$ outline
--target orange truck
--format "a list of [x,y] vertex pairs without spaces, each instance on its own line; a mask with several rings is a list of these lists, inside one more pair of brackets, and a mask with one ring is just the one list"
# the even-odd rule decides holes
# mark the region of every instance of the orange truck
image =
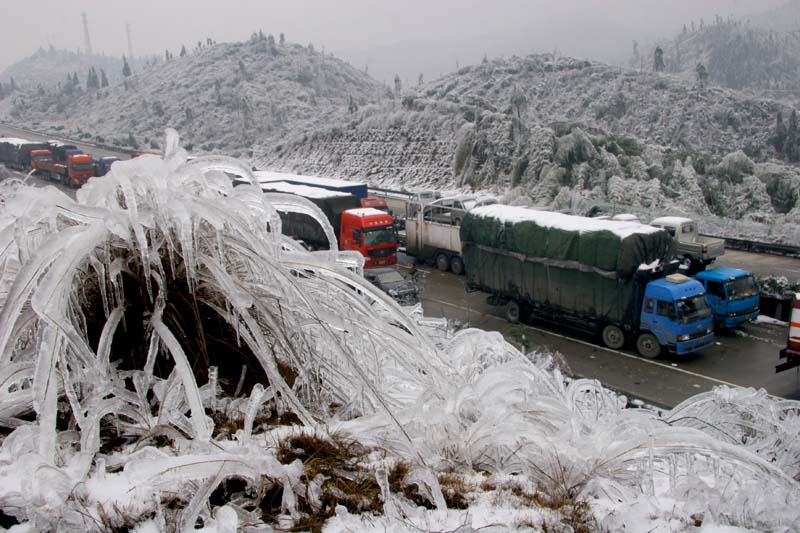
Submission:
[[[359,251],[365,258],[365,268],[385,267],[397,264],[398,237],[391,214],[369,207],[361,207],[361,199],[349,193],[284,182],[266,182],[260,184],[263,191],[297,195],[307,199],[320,208],[332,226],[339,245],[339,249]],[[279,211],[282,221],[282,233],[304,243],[308,248],[317,250],[328,249],[329,243],[320,225],[305,214]],[[246,183],[240,180],[234,184]]]
[[95,175],[93,158],[89,155],[85,154],[74,148],[68,149],[61,149],[65,147],[55,147],[51,150],[37,150],[31,151],[31,164],[36,173],[63,184],[68,187],[79,187],[84,184]]

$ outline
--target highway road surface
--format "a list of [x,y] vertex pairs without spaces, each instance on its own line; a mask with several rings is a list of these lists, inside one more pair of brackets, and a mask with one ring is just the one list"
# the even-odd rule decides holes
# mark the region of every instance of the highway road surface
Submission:
[[[465,292],[465,277],[440,272],[434,268],[422,267],[424,274],[422,301],[426,316],[446,317],[474,327],[501,332],[510,342],[528,349],[562,353],[575,376],[597,379],[614,390],[659,406],[672,407],[691,396],[719,385],[763,388],[773,395],[800,400],[800,377],[795,370],[776,374],[773,367],[779,362],[778,351],[785,346],[787,330],[785,325],[768,323],[749,324],[736,333],[717,334],[714,345],[699,353],[689,356],[664,356],[655,360],[646,360],[637,355],[632,342],[622,350],[611,350],[603,346],[598,338],[543,323],[512,325],[502,318],[503,308],[487,305],[485,294]],[[800,266],[800,260],[791,260],[798,264],[789,265],[784,258],[772,257],[775,261],[765,265],[779,271]]]

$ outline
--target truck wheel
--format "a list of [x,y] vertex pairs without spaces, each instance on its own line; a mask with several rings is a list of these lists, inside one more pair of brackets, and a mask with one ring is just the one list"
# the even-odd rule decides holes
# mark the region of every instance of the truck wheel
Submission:
[[436,259],[437,268],[442,272],[447,272],[450,266],[450,262],[446,254],[440,253]]
[[649,333],[642,333],[637,340],[637,351],[644,357],[648,359],[653,359],[659,356],[662,349],[656,337]]
[[619,349],[623,347],[625,343],[625,336],[623,331],[618,326],[612,325],[608,325],[603,329],[602,336],[603,342],[608,348],[615,349]]
[[462,259],[457,256],[453,256],[450,261],[450,270],[456,275],[462,275],[464,272],[464,264]]
[[509,323],[515,324],[520,321],[521,310],[518,302],[514,300],[510,300],[506,306],[505,311],[505,316]]

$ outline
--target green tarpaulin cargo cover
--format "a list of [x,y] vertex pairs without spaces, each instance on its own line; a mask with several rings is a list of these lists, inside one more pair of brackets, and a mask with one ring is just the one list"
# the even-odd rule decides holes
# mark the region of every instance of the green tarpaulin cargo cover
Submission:
[[637,324],[639,307],[644,287],[651,274],[651,269],[639,267],[646,265],[652,267],[671,258],[672,240],[667,231],[631,222],[607,221],[501,205],[491,205],[470,210],[462,222],[460,233],[469,285],[489,293],[529,303],[543,311],[550,309],[591,323]]
[[576,270],[590,270],[621,278],[631,278],[642,265],[650,265],[657,261],[664,261],[670,258],[673,244],[670,235],[664,230],[637,223],[593,219],[525,208],[500,205],[491,205],[477,208],[469,212],[462,222],[460,237],[462,242],[494,248],[516,254],[521,254],[530,260]]

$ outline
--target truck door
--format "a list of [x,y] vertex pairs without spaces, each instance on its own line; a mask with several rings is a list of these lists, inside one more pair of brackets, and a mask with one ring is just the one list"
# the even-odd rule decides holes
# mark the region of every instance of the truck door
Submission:
[[724,286],[721,282],[709,280],[705,282],[706,288],[707,298],[714,314],[717,315],[722,315],[723,317],[727,315],[727,300]]
[[652,316],[652,323],[650,330],[656,337],[662,345],[675,344],[676,340],[676,336],[674,333],[674,327],[677,317],[675,309],[674,302],[666,300],[661,300],[655,299],[655,312]]

